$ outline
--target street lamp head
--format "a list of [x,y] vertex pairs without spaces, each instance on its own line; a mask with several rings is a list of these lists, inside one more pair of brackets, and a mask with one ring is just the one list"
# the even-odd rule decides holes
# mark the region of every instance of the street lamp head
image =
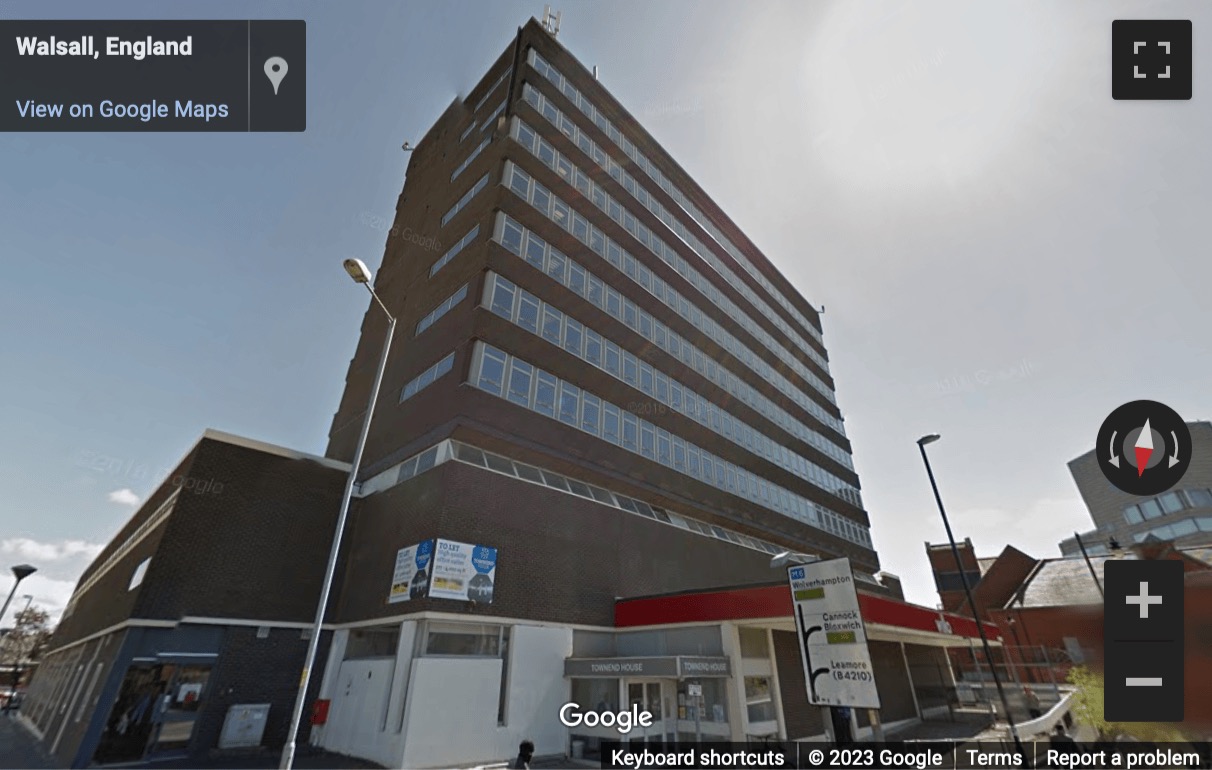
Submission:
[[820,556],[787,551],[785,551],[778,554],[771,559],[770,564],[770,569],[776,569],[793,565],[808,564],[822,560]]
[[938,434],[928,434],[918,439],[917,444],[923,447],[928,444],[938,441],[942,437]]
[[372,274],[365,264],[361,260],[350,258],[344,260],[343,264],[344,268],[349,275],[355,282],[369,285],[372,279]]
[[37,568],[27,564],[13,566],[11,570],[18,582],[19,582],[27,577],[37,571]]

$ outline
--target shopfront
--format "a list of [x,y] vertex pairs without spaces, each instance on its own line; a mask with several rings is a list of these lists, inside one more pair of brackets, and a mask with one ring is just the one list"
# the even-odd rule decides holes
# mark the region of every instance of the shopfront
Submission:
[[[596,756],[602,740],[621,740],[633,743],[668,741],[728,741],[732,734],[729,716],[727,683],[732,675],[731,660],[723,656],[672,656],[654,657],[570,658],[565,661],[565,675],[570,681],[572,707],[568,711],[571,755]],[[650,724],[621,724],[612,716],[621,712],[650,715]]]
[[126,670],[119,691],[104,726],[94,759],[97,764],[115,764],[177,755],[185,752],[193,736],[199,712],[208,694],[207,686],[216,655],[203,654],[196,656],[171,656],[134,659]]
[[[788,587],[780,584],[619,600],[616,604],[617,643],[621,648],[634,638],[676,647],[692,638],[713,648],[711,655],[656,658],[573,658],[565,662],[565,673],[572,680],[573,692],[618,693],[625,707],[642,698],[651,703],[653,692],[635,686],[647,677],[659,680],[665,737],[682,741],[791,739],[796,740],[828,740],[835,727],[828,709],[809,705]],[[880,711],[855,710],[850,713],[850,732],[857,739],[869,738],[879,730],[894,731],[925,719],[947,718],[958,688],[946,654],[947,648],[969,648],[980,635],[973,620],[883,596],[860,593],[859,600],[881,703]],[[569,729],[591,755],[594,739],[621,739],[617,732]],[[1002,643],[995,628],[986,624],[992,645]]]

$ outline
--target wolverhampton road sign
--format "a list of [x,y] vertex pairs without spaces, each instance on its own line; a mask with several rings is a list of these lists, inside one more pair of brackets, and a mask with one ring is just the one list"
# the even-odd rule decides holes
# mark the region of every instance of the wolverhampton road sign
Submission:
[[791,566],[788,572],[809,700],[813,705],[879,709],[880,701],[852,571],[848,558]]

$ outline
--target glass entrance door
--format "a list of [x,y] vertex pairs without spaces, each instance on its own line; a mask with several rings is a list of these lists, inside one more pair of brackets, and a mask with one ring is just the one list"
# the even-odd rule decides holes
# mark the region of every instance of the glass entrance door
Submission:
[[136,664],[128,668],[106,724],[102,737],[94,756],[94,763],[99,764],[121,763],[142,760],[155,727],[153,712],[160,693],[161,666],[154,664]]
[[630,743],[642,743],[659,742],[666,739],[665,715],[667,710],[661,680],[630,680],[627,687],[627,707],[637,706],[641,712],[648,711],[652,716],[652,724],[646,727],[638,725],[628,736]]
[[205,694],[212,666],[208,665],[163,665],[161,683],[163,687],[156,705],[156,726],[148,750],[148,756],[183,753],[188,747]]

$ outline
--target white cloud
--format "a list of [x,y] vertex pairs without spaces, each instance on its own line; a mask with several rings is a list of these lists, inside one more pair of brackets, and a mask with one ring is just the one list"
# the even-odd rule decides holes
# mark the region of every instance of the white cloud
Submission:
[[36,566],[40,563],[65,561],[83,557],[87,562],[95,559],[105,545],[79,540],[68,540],[46,543],[27,538],[11,538],[0,541],[0,553],[32,561]]
[[[0,560],[11,563],[28,562],[39,569],[23,581],[18,592],[19,596],[33,595],[33,605],[43,608],[50,614],[52,625],[57,623],[78,582],[79,577],[105,546],[101,544],[74,539],[51,542],[42,542],[28,538],[0,539]],[[12,586],[12,577],[6,570],[0,577],[0,595],[6,595]]]
[[123,488],[109,493],[108,498],[110,502],[112,502],[133,507],[140,503],[140,498],[130,488]]

